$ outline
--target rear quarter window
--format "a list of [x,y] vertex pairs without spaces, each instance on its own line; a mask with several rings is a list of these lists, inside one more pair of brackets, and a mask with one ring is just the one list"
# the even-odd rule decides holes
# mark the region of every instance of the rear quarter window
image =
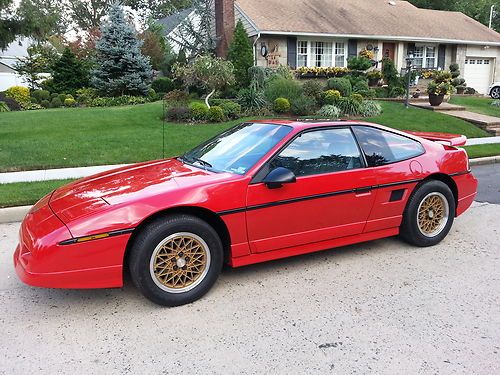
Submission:
[[365,155],[369,167],[379,166],[405,160],[418,156],[424,153],[424,148],[420,143],[412,139],[383,130],[366,126],[354,126],[353,130],[360,145]]

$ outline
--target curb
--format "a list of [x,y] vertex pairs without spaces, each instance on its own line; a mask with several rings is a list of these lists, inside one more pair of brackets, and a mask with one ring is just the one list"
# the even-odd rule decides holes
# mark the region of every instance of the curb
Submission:
[[500,156],[490,156],[492,157],[487,157],[471,159],[469,161],[469,165],[472,166],[486,165],[491,164],[500,163]]
[[[22,221],[25,216],[32,206],[19,206],[17,207],[0,208],[0,224],[16,222]],[[469,161],[469,166],[476,166],[500,163],[500,156],[494,156],[490,157],[487,157],[471,159]]]
[[0,209],[0,224],[16,222],[22,221],[32,206],[19,206],[17,207],[11,207]]

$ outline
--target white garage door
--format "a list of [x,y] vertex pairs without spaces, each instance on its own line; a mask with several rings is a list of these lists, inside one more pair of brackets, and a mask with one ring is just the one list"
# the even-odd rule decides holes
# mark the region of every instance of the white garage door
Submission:
[[464,77],[466,81],[467,86],[476,89],[479,93],[483,94],[487,94],[487,90],[492,81],[492,75],[493,59],[476,58],[472,57],[468,57],[465,61],[465,66]]

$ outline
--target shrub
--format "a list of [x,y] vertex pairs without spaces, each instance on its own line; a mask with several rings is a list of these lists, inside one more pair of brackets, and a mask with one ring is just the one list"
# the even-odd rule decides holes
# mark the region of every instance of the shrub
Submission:
[[198,121],[202,121],[207,119],[208,112],[208,108],[204,103],[196,102],[192,102],[189,107],[191,112],[192,118]]
[[339,108],[342,116],[354,116],[359,115],[361,107],[361,104],[356,100],[351,97],[344,97],[339,99],[337,103],[338,108]]
[[208,115],[207,117],[210,122],[220,122],[224,121],[224,114],[223,109],[219,106],[212,106],[208,111]]
[[151,88],[148,93],[148,100],[151,102],[155,101],[161,98],[161,97],[155,90]]
[[290,111],[291,105],[288,99],[284,98],[276,98],[273,105],[273,110],[278,113],[285,113]]
[[64,101],[64,106],[67,107],[75,107],[76,105],[76,100],[73,98],[66,98]]
[[392,60],[388,58],[384,58],[382,61],[382,75],[384,79],[385,82],[390,86],[395,86],[399,85],[399,79],[398,72],[393,61]]
[[11,98],[6,96],[5,93],[1,92],[0,93],[0,101],[4,102],[8,106],[11,111],[18,111],[22,109],[22,108],[19,103],[15,100]]
[[320,99],[324,90],[325,86],[320,80],[309,80],[304,83],[302,87],[303,87],[303,91],[305,95],[312,97],[318,100]]
[[353,84],[353,92],[361,95],[365,97],[370,95],[370,89],[367,80],[358,80],[354,86]]
[[353,93],[350,97],[354,100],[361,104],[363,101],[363,96],[359,94],[355,93]]
[[20,86],[15,86],[8,88],[5,92],[5,96],[9,98],[13,99],[23,108],[27,107],[27,106],[31,105],[30,94],[30,92],[28,88]]
[[50,108],[50,101],[48,100],[42,100],[40,104],[41,104],[42,107],[46,108]]
[[78,102],[82,104],[86,104],[86,105],[91,102],[90,101],[98,96],[97,90],[92,88],[83,88],[76,90],[76,97]]
[[62,106],[63,104],[63,103],[59,97],[56,97],[52,99],[51,103],[51,107],[54,108],[58,108]]
[[500,100],[496,99],[497,100],[492,101],[491,106],[498,107],[500,107]]
[[245,109],[251,112],[255,111],[260,110],[266,106],[267,102],[266,97],[263,91],[250,87],[250,88],[239,90],[237,99],[240,105]]
[[461,78],[454,78],[451,83],[452,83],[452,85],[456,87],[460,86],[464,86],[465,84],[465,79]]
[[335,103],[341,96],[340,92],[337,90],[330,89],[330,90],[325,91],[322,96],[322,102],[325,104],[331,104],[329,105],[335,104]]
[[340,116],[340,109],[334,105],[330,105],[328,104],[321,107],[321,108],[317,113],[317,115],[327,118],[339,118]]
[[219,104],[213,103],[216,105],[221,107],[223,111],[226,118],[232,119],[236,119],[240,117],[242,109],[241,105],[231,100],[221,100]]
[[475,89],[471,87],[467,87],[464,92],[465,94],[472,95],[476,93],[476,90]]
[[31,92],[31,97],[36,99],[38,103],[40,103],[44,100],[48,100],[50,97],[50,92],[46,90],[35,90]]
[[10,109],[6,103],[2,101],[0,101],[0,112],[9,112],[10,110]]
[[191,119],[191,112],[189,108],[185,106],[180,106],[178,107],[172,107],[168,108],[167,113],[167,118],[172,121],[182,122],[183,121],[187,121]]
[[59,97],[59,93],[53,92],[55,93],[51,93],[50,98],[50,100],[55,99],[53,98]]
[[277,77],[268,82],[265,89],[265,94],[267,98],[270,102],[274,102],[277,98],[285,98],[291,100],[298,98],[303,94],[302,87],[299,82],[294,80],[281,77]]
[[189,96],[185,91],[177,90],[173,90],[171,91],[165,95],[165,100],[169,103],[175,103],[186,104],[189,100]]
[[405,88],[399,86],[395,86],[393,87],[389,87],[388,93],[388,97],[393,98],[404,96],[406,92]]
[[352,92],[352,86],[350,81],[346,78],[330,78],[328,81],[328,88],[331,89],[339,91],[342,96],[349,96]]
[[59,94],[58,97],[60,99],[61,103],[64,103],[64,101],[66,98],[66,94]]
[[291,112],[296,115],[301,116],[308,115],[314,112],[315,100],[312,98],[308,96],[301,96],[297,98],[296,98],[291,101]]
[[348,69],[353,70],[364,71],[372,67],[372,63],[371,63],[370,59],[369,59],[365,57],[362,56],[358,57],[353,57],[348,59],[348,63],[347,65]]
[[378,102],[367,100],[362,103],[361,102],[360,114],[364,117],[372,117],[380,115],[382,112],[382,108]]
[[174,84],[172,80],[170,78],[166,77],[160,77],[152,81],[151,88],[156,91],[154,92],[161,93],[167,93],[173,90],[174,88]]

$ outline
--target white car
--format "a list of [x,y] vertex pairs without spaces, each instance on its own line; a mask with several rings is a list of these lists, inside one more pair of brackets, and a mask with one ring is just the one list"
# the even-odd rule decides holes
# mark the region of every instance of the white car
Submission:
[[500,99],[500,82],[495,82],[491,84],[488,89],[488,95],[489,95],[494,99]]

